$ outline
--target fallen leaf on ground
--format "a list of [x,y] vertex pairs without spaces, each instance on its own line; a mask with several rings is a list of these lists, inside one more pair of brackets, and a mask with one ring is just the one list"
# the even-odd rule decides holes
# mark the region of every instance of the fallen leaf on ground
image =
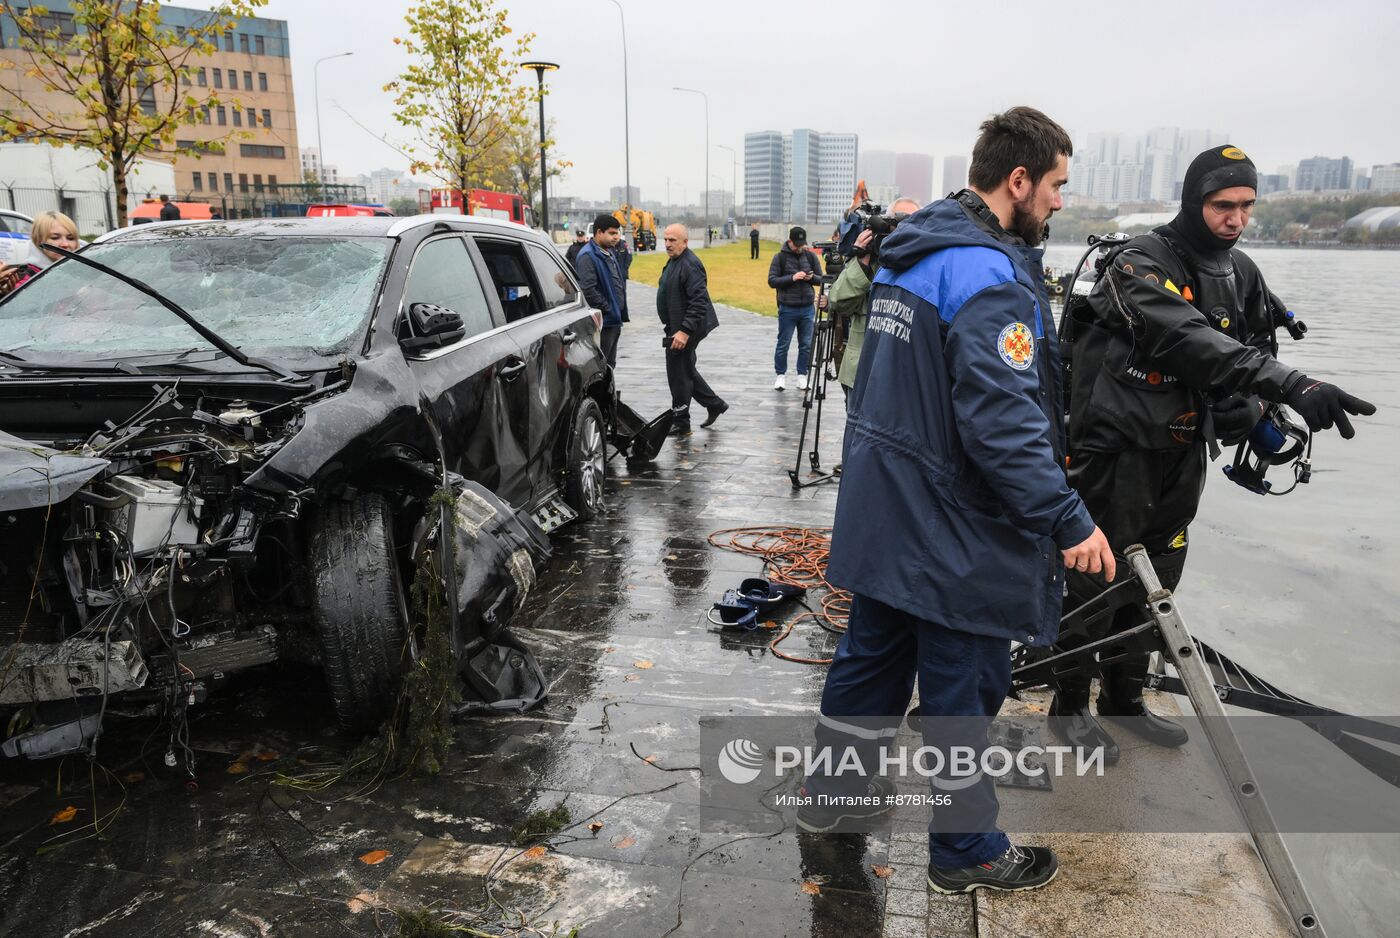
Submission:
[[664,559],[668,561],[674,561],[679,559],[678,555],[674,554],[667,554]]
[[808,881],[804,881],[801,886],[801,890],[804,894],[813,895],[818,895],[821,891],[820,886],[814,882]]
[[640,676],[636,674],[629,674],[625,676],[624,680],[630,682],[634,682],[640,680]]
[[257,761],[266,762],[274,761],[280,758],[280,752],[269,750],[267,751],[260,752],[256,755]]
[[643,761],[649,764],[652,764],[656,762],[657,758],[658,757],[654,754],[644,757]]
[[761,627],[765,629],[777,629],[778,625],[775,621],[769,620],[761,623]]
[[872,865],[872,870],[877,877],[881,879],[885,879],[891,876],[894,871],[893,866],[881,865]]
[[249,769],[247,763],[240,761],[236,761],[228,766],[227,773],[235,775],[247,773]]
[[545,855],[548,849],[543,845],[537,845],[525,851],[523,855],[525,859],[536,859]]
[[359,914],[369,908],[377,907],[380,903],[373,893],[367,892],[361,892],[347,901],[347,905],[350,911],[355,914]]
[[49,823],[52,824],[66,823],[71,821],[76,817],[77,809],[75,806],[68,806],[53,815]]
[[128,772],[124,777],[124,781],[129,784],[133,784],[144,780],[146,776],[144,772],[138,771]]
[[604,826],[602,822],[595,821],[587,825],[588,829],[595,834]]
[[644,659],[634,661],[634,667],[641,669],[650,669],[654,666],[652,661]]
[[367,865],[376,865],[382,862],[392,855],[389,851],[380,849],[372,851],[360,856],[359,860]]
[[612,653],[616,651],[616,646],[607,646],[602,650],[606,653]]
[[637,842],[635,836],[631,835],[627,835],[612,844],[617,849],[626,849],[634,846]]

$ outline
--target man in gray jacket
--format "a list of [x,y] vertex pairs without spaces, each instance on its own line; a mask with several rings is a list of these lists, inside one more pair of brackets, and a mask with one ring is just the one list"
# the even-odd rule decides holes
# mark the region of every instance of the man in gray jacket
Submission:
[[812,285],[822,276],[819,257],[807,248],[807,235],[804,228],[795,226],[790,229],[789,238],[770,263],[768,285],[776,290],[779,315],[778,335],[775,351],[775,390],[784,391],[789,348],[794,329],[798,334],[799,348],[797,365],[799,390],[806,390],[815,322],[815,293]]

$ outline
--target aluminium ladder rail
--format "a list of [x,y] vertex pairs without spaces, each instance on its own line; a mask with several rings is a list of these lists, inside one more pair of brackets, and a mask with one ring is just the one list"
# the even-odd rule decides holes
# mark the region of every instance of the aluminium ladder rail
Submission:
[[1144,547],[1135,544],[1126,551],[1127,559],[1147,592],[1147,604],[1154,624],[1163,641],[1164,651],[1176,668],[1187,695],[1198,715],[1208,743],[1223,771],[1236,802],[1246,820],[1262,860],[1298,932],[1306,938],[1322,938],[1324,931],[1283,839],[1275,829],[1271,813],[1237,738],[1224,719],[1226,713],[1214,682],[1178,612],[1171,592],[1162,586]]

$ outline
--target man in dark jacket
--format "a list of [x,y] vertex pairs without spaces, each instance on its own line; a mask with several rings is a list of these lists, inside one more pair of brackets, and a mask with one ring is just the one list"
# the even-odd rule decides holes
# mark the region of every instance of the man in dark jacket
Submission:
[[[854,594],[849,620],[828,672],[816,734],[817,746],[855,752],[863,766],[876,766],[879,742],[893,737],[917,676],[924,743],[945,754],[957,746],[986,749],[986,730],[1010,688],[1010,642],[1046,647],[1057,638],[1065,567],[1115,574],[1108,542],[1065,477],[1058,353],[1038,245],[1068,177],[1069,136],[1035,109],[1019,107],[984,121],[971,161],[971,188],[922,208],[886,238],[871,292],[864,344],[849,407],[827,579]],[[938,892],[1036,888],[1053,879],[1058,862],[1049,848],[1012,846],[996,826],[998,806],[990,775],[954,771],[951,759],[932,781],[952,802],[933,811],[928,882]],[[878,805],[893,788],[890,781],[811,776],[807,793],[874,796]],[[799,809],[798,824],[808,830],[833,830],[842,819],[881,809]]]
[[759,259],[760,255],[760,244],[759,246],[760,236],[758,226],[756,222],[751,228],[749,235],[751,246],[751,259]]
[[[1275,309],[1283,311],[1251,259],[1234,247],[1250,218],[1256,195],[1256,169],[1240,148],[1223,145],[1197,155],[1184,177],[1181,210],[1171,223],[1134,239],[1114,254],[1086,302],[1068,303],[1071,371],[1068,475],[1118,553],[1136,542],[1146,546],[1163,586],[1175,590],[1183,572],[1191,524],[1205,485],[1207,445],[1217,440],[1233,446],[1246,438],[1263,415],[1263,400],[1286,403],[1315,431],[1336,425],[1346,439],[1354,435],[1347,414],[1374,414],[1374,407],[1276,360]],[[1158,745],[1179,746],[1188,740],[1185,729],[1148,711],[1142,696],[1149,656],[1142,653],[1103,668],[1097,711]],[[1073,745],[1105,749],[1108,764],[1118,760],[1118,746],[1089,711],[1090,682],[1086,676],[1060,682],[1050,722]],[[1103,589],[1091,576],[1070,575],[1071,605],[1083,604]],[[1137,609],[1123,609],[1110,628],[1118,631],[1139,624]]]
[[775,390],[784,391],[789,349],[794,329],[798,332],[799,348],[797,367],[799,390],[806,390],[815,319],[815,293],[813,285],[821,276],[820,259],[807,248],[807,236],[804,228],[795,226],[790,229],[789,238],[771,261],[767,285],[776,290],[779,317],[777,342],[775,352]]
[[719,323],[707,289],[707,275],[702,262],[688,247],[688,228],[679,224],[671,224],[664,230],[664,247],[669,258],[660,275],[657,298],[658,315],[665,329],[666,371],[672,395],[673,423],[672,434],[682,434],[691,432],[689,405],[691,398],[706,408],[707,416],[701,427],[710,427],[729,407],[714,391],[697,371],[697,346]]
[[577,254],[588,244],[588,239],[584,231],[580,229],[576,229],[574,233],[575,237],[574,242],[570,244],[565,253],[565,259],[576,273],[578,272],[577,263]]
[[601,214],[595,219],[593,237],[579,252],[575,261],[581,288],[589,304],[603,313],[601,343],[608,364],[615,367],[617,350],[622,324],[628,321],[626,282],[614,252],[621,237],[620,224],[611,214]]
[[168,195],[163,194],[158,198],[161,206],[159,213],[159,220],[164,221],[181,219],[181,215],[179,207],[170,201]]

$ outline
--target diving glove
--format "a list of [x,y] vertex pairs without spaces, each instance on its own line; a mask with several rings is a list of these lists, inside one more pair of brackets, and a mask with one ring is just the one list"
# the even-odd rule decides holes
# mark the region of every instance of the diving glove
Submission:
[[1238,394],[1233,394],[1211,404],[1211,412],[1216,436],[1224,445],[1231,446],[1236,445],[1247,438],[1263,414],[1264,406],[1258,397],[1248,397]]
[[1343,439],[1351,439],[1356,435],[1347,414],[1370,416],[1376,412],[1375,405],[1347,393],[1334,385],[1300,374],[1285,395],[1284,402],[1304,419],[1309,429],[1314,432],[1331,428],[1335,425]]

